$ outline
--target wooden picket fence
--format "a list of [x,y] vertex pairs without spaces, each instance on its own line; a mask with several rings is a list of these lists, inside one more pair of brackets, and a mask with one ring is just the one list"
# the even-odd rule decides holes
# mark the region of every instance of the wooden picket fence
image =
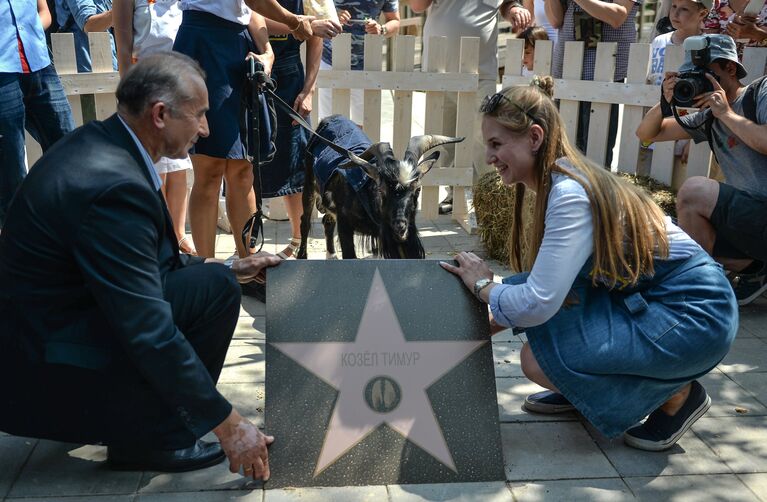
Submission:
[[[456,134],[468,139],[456,145],[454,167],[435,166],[423,180],[421,210],[426,219],[438,216],[439,186],[454,186],[454,219],[470,230],[470,202],[466,198],[466,191],[473,183],[472,140],[477,123],[476,97],[478,82],[479,38],[461,38],[460,54],[447,54],[447,39],[437,36],[429,41],[432,56],[423,71],[415,71],[415,36],[394,36],[394,63],[389,71],[382,71],[383,36],[367,35],[365,42],[365,68],[360,71],[351,71],[351,35],[343,34],[333,40],[333,69],[320,71],[317,87],[333,89],[333,112],[349,116],[351,89],[364,89],[364,130],[374,142],[381,138],[381,91],[392,91],[394,97],[392,146],[396,155],[402,155],[412,134],[411,126],[414,109],[413,91],[425,92],[424,134],[443,134],[443,104],[447,91],[458,95]],[[555,97],[560,100],[560,109],[568,135],[574,139],[577,126],[579,101],[591,101],[592,111],[586,155],[593,159],[604,159],[607,146],[607,126],[611,103],[622,104],[622,125],[616,142],[620,145],[618,171],[630,173],[637,172],[640,144],[635,132],[646,108],[656,104],[660,95],[659,86],[647,84],[646,77],[650,59],[650,44],[638,43],[631,45],[626,83],[613,83],[616,43],[599,43],[594,81],[581,81],[583,43],[567,42],[565,52],[563,77],[555,81]],[[116,111],[115,91],[119,80],[119,74],[113,71],[109,38],[106,33],[91,33],[90,40],[93,73],[77,73],[72,34],[55,34],[52,38],[54,60],[78,126],[83,123],[83,112],[79,97],[88,94],[95,96],[95,118],[104,119]],[[655,144],[649,175],[659,181],[677,187],[689,176],[709,174],[711,155],[707,144],[692,145],[687,166],[675,166],[672,142]],[[529,79],[521,76],[524,41],[510,38],[506,47],[506,69],[503,86],[529,84]],[[763,74],[767,57],[767,48],[746,48],[743,62],[749,72],[749,81]],[[541,75],[551,74],[553,43],[540,40],[536,46],[534,72]],[[666,51],[666,68],[677,69],[683,60],[682,47],[669,46]],[[27,152],[29,166],[40,156],[40,147],[27,135]],[[446,72],[447,57],[460,57],[458,72]],[[313,123],[317,124],[315,101]]]
[[[646,109],[658,103],[660,96],[660,86],[646,84],[650,55],[650,43],[633,43],[630,48],[626,83],[613,82],[617,44],[605,42],[598,44],[593,82],[581,80],[584,48],[583,42],[566,42],[562,78],[555,80],[554,97],[560,100],[560,111],[569,138],[574,139],[578,123],[578,108],[581,101],[592,102],[586,154],[589,158],[601,163],[605,157],[611,104],[623,104],[622,123],[615,142],[619,145],[618,172],[637,173],[640,142],[635,133]],[[708,143],[692,144],[687,165],[675,164],[673,142],[655,143],[649,175],[661,182],[676,188],[686,179],[692,176],[709,176],[712,155]],[[524,41],[517,38],[507,41],[506,70],[503,80],[504,86],[529,84],[530,78],[521,76]],[[745,48],[743,63],[748,71],[747,83],[763,75],[767,58],[767,48]],[[535,50],[534,73],[541,75],[550,75],[553,56],[553,43],[549,41],[537,41]],[[664,67],[669,71],[678,69],[684,60],[684,52],[682,46],[667,46]]]
[[[453,218],[468,229],[468,207],[464,189],[471,187],[473,180],[472,153],[472,140],[476,123],[476,94],[478,86],[478,68],[479,38],[461,38],[459,72],[446,72],[447,52],[447,38],[435,36],[430,42],[433,56],[424,71],[415,71],[415,36],[398,36],[393,39],[395,47],[392,71],[382,71],[382,51],[384,40],[381,36],[367,35],[365,40],[364,67],[362,71],[351,71],[351,35],[343,34],[332,40],[333,54],[332,69],[319,72],[317,87],[332,89],[333,113],[350,116],[350,89],[364,89],[364,105],[363,128],[372,141],[381,141],[381,90],[393,90],[394,98],[392,147],[396,155],[402,155],[410,139],[413,113],[413,91],[425,91],[424,134],[443,134],[443,105],[446,92],[456,92],[458,96],[456,127],[456,135],[466,137],[466,141],[456,145],[454,167],[435,166],[424,178],[420,210],[425,218],[435,218],[438,213],[438,190],[440,185],[454,186]],[[317,123],[316,114],[312,119]]]
[[[445,92],[458,92],[457,135],[470,139],[457,145],[455,151],[455,167],[434,167],[423,180],[422,201],[422,212],[428,218],[436,217],[438,210],[438,189],[440,185],[450,185],[455,187],[453,217],[468,229],[468,206],[464,190],[472,186],[471,141],[475,124],[475,107],[478,82],[477,70],[479,40],[475,38],[462,39],[460,71],[456,73],[446,73],[446,39],[434,39],[435,57],[426,73],[414,70],[415,36],[399,36],[394,39],[396,54],[392,71],[382,71],[382,52],[384,37],[371,35],[366,38],[364,71],[351,71],[351,35],[343,34],[333,40],[333,69],[320,71],[318,87],[333,88],[333,112],[349,116],[351,88],[365,89],[364,129],[373,141],[380,141],[381,119],[381,91],[394,92],[394,115],[393,148],[398,156],[403,153],[411,136],[414,91],[426,91],[425,133],[442,134],[442,111]],[[80,95],[92,94],[95,98],[97,119],[104,119],[116,111],[115,92],[120,75],[112,69],[110,42],[107,33],[91,33],[89,37],[93,68],[93,73],[77,73],[72,34],[55,34],[52,38],[54,60],[78,126],[83,124],[83,112],[80,102]],[[39,146],[27,135],[27,154],[30,167],[41,154]],[[315,110],[314,125],[318,123]]]

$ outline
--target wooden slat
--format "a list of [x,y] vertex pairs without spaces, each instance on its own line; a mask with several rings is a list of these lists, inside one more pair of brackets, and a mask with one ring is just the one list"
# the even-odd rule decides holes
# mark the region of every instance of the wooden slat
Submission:
[[[443,112],[445,93],[440,91],[426,91],[425,110],[424,134],[443,134]],[[439,184],[433,184],[438,171],[435,166],[426,176],[423,181],[424,188],[421,193],[421,212],[426,219],[433,219],[438,216],[439,200]],[[447,59],[447,37],[434,37],[429,38],[429,59],[426,70],[429,74],[444,73]]]
[[[473,183],[473,167],[466,168],[446,167],[433,167],[423,181],[424,189],[431,187],[448,186],[453,186],[470,187]],[[422,210],[423,212],[423,203]]]
[[[351,70],[351,34],[346,33],[339,35],[332,40],[332,68],[335,70]],[[350,117],[350,92],[347,85],[345,89],[337,88],[332,90],[332,110],[333,114],[340,114],[347,117]],[[350,80],[354,78],[350,76]]]
[[[380,89],[370,90],[365,89],[364,94],[363,126],[366,133],[371,140],[375,142],[380,141],[381,129],[381,106],[382,98]],[[364,42],[364,71],[386,74],[381,71],[383,59],[383,45],[384,37],[377,35],[366,35]]]
[[[666,142],[655,143],[653,147],[653,155],[650,174],[654,179],[666,184],[671,185],[673,176],[674,156],[674,141]],[[682,63],[684,59],[684,49],[680,46],[672,46],[670,45],[666,47],[665,54],[664,69],[667,71],[675,71]],[[658,100],[660,95],[658,92]]]
[[742,81],[743,85],[747,85],[756,79],[765,74],[767,59],[767,49],[760,47],[746,47],[744,50],[742,63],[748,73],[746,77]]
[[[466,138],[463,142],[456,144],[455,151],[455,166],[459,168],[472,166],[473,160],[473,142],[477,112],[476,108],[477,96],[477,90],[473,92],[459,92],[457,98],[456,129],[456,135]],[[461,37],[459,71],[463,73],[474,74],[478,73],[479,47],[479,38],[473,37]],[[453,185],[453,206],[452,217],[470,233],[476,230],[469,221],[465,186],[459,185]]]
[[[565,79],[554,79],[554,98],[562,100],[587,101],[607,103],[623,104],[647,107],[657,104],[660,91],[658,86],[642,83],[599,82]],[[503,82],[504,87],[516,85],[529,85],[530,77],[504,75]]]
[[504,77],[504,86],[507,86],[506,81],[506,76],[516,76],[521,78],[522,70],[522,63],[524,52],[524,39],[508,39],[506,45]]
[[[582,68],[584,53],[584,42],[566,42],[562,78],[572,80],[581,80]],[[578,124],[579,104],[578,100],[571,100],[564,98],[560,100],[560,114],[562,118],[567,135],[571,142],[575,145]]]
[[[398,90],[394,92],[394,109],[393,122],[394,126],[392,147],[397,157],[402,155],[408,143],[411,136],[412,116],[412,91],[406,91]],[[394,43],[396,47],[394,66],[394,70],[400,72],[412,72],[414,68],[415,37],[411,36],[398,36]]]
[[[640,145],[640,141],[636,134],[636,130],[641,122],[644,112],[643,107],[639,106],[625,105],[623,111],[622,127],[619,137],[620,150],[619,154],[618,167],[618,172],[636,173]],[[630,48],[627,78],[627,83],[644,83],[647,77],[650,55],[650,44],[632,44]],[[658,95],[656,91],[656,101]]]
[[338,71],[334,70],[322,70],[318,76],[318,86],[322,88],[346,89],[394,90],[411,91],[434,90],[452,92],[471,91],[477,87],[478,76],[462,75],[456,72],[433,75],[417,72],[405,72],[357,71],[353,70],[345,71]]
[[536,75],[542,76],[551,74],[553,50],[553,42],[549,40],[540,40],[536,42],[535,49],[533,66],[533,70]]
[[[608,136],[611,125],[610,120],[611,104],[596,102],[592,102],[586,151],[587,157],[600,165],[604,165],[608,146]],[[617,52],[617,42],[603,42],[598,44],[596,54],[596,59],[593,82],[613,82],[615,70],[615,56]]]
[[80,127],[83,123],[82,109],[79,96],[73,94],[66,84],[66,80],[69,75],[77,75],[77,69],[74,45],[74,35],[70,33],[63,33],[59,34],[51,34],[53,58],[56,68],[61,80],[71,108],[75,125]]
[[[109,34],[105,32],[89,33],[89,43],[93,73],[114,73],[112,58],[111,40]],[[117,105],[116,99],[114,93],[100,93],[95,95],[96,119],[103,120],[115,113]]]

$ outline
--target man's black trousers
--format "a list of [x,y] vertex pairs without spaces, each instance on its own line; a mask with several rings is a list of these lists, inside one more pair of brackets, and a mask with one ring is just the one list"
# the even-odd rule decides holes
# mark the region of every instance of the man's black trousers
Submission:
[[[91,444],[101,443],[161,449],[176,449],[191,446],[196,439],[131,363],[125,353],[116,352],[108,369],[96,371],[67,365],[32,362],[0,336],[0,430],[17,435]],[[220,265],[198,264],[167,273],[165,281],[165,296],[171,305],[175,323],[193,347],[214,381],[218,380],[239,315],[240,301],[240,288],[229,269]]]

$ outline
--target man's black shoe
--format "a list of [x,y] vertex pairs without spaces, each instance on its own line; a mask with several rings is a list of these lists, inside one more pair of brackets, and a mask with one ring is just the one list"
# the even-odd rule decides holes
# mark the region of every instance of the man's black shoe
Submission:
[[135,449],[130,447],[120,446],[107,446],[107,464],[112,470],[137,471],[185,472],[204,468],[218,464],[225,459],[225,454],[219,443],[197,440],[193,446],[176,450]]
[[452,212],[453,206],[452,201],[448,202],[444,202],[440,203],[438,211],[438,213],[442,215],[447,214],[451,214]]
[[255,281],[252,281],[247,283],[241,283],[241,290],[243,295],[246,296],[252,297],[261,302],[265,304],[266,293],[265,288],[265,284],[259,283]]

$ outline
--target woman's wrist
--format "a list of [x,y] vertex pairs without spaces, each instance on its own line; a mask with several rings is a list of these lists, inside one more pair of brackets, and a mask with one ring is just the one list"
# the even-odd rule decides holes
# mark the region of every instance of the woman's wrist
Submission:
[[302,21],[302,16],[298,15],[296,15],[295,18],[296,24],[295,28],[290,29],[289,25],[288,28],[289,26],[289,31],[292,33],[299,29],[301,25]]

